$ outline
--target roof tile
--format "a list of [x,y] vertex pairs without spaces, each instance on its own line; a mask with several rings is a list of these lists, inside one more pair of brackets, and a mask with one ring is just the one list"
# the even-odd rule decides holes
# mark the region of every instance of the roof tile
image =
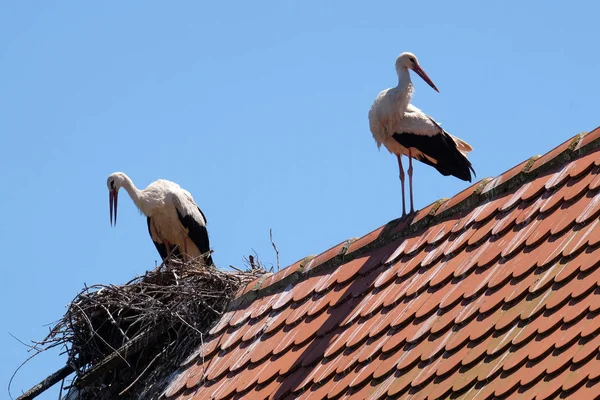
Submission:
[[387,396],[409,398],[485,398],[495,394],[513,398],[576,397],[596,392],[600,375],[600,235],[600,168],[597,155],[600,138],[596,133],[570,139],[536,161],[527,160],[496,178],[479,182],[450,200],[439,201],[421,210],[414,219],[395,220],[359,239],[344,242],[311,259],[303,259],[276,274],[258,279],[237,293],[238,298],[211,331],[207,342],[190,356],[165,393],[166,400],[195,396],[199,398],[382,398]]

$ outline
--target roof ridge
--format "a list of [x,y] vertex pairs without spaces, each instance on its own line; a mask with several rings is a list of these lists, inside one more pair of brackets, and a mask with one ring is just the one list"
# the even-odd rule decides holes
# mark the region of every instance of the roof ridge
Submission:
[[534,156],[494,178],[490,177],[483,179],[449,199],[440,199],[418,211],[412,220],[395,219],[359,239],[353,238],[344,241],[317,256],[309,256],[271,275],[267,274],[248,284],[238,292],[235,299],[230,303],[229,310],[241,308],[259,298],[284,290],[289,286],[360,257],[403,237],[414,234],[462,212],[466,212],[490,200],[500,194],[505,193],[530,181],[558,166],[564,165],[574,159],[590,153],[600,147],[600,126],[593,131],[578,134],[541,156]]

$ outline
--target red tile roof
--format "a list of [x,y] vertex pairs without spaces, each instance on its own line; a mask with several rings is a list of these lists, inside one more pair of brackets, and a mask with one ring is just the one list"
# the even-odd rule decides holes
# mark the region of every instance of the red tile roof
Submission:
[[262,278],[242,289],[199,350],[188,359],[165,392],[166,399],[350,398],[355,399],[395,397],[426,399],[448,398],[485,399],[494,396],[544,399],[557,396],[588,399],[600,392],[600,127],[593,132],[574,137],[542,157],[530,159],[498,177],[483,180],[449,200],[442,200],[422,209],[412,221],[393,221],[360,239],[346,241],[314,258],[307,258],[271,276]]

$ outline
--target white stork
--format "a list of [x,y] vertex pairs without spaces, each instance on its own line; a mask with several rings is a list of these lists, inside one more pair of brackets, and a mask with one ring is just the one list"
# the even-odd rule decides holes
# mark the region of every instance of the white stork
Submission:
[[[172,252],[177,255],[183,255],[183,260],[196,259],[210,251],[208,233],[206,227],[207,220],[200,208],[196,204],[191,194],[175,183],[167,180],[160,179],[152,183],[145,189],[139,190],[127,175],[117,171],[108,177],[107,184],[109,191],[110,215],[111,225],[116,225],[117,217],[118,191],[122,186],[126,190],[137,207],[147,218],[148,229],[151,237],[157,249],[163,260]],[[213,265],[212,257],[208,255],[206,259],[206,265]]]
[[396,87],[386,89],[379,93],[369,112],[369,121],[372,134],[379,148],[383,143],[389,152],[397,155],[402,192],[403,217],[406,217],[404,181],[405,177],[401,159],[402,154],[408,156],[409,162],[408,174],[409,178],[410,202],[410,214],[414,213],[412,182],[412,157],[435,168],[445,176],[452,175],[462,180],[471,181],[471,171],[475,172],[466,155],[473,149],[470,145],[460,139],[449,134],[432,118],[410,103],[413,92],[413,87],[408,69],[411,69],[435,90],[439,92],[435,85],[421,67],[415,55],[406,51],[398,57],[395,65],[399,82]]

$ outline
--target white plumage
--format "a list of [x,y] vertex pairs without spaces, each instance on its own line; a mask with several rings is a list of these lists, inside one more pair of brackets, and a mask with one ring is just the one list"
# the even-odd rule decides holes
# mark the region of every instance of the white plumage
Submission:
[[[117,217],[118,191],[122,187],[127,191],[136,206],[147,217],[148,229],[151,237],[158,251],[164,260],[171,251],[175,254],[182,255],[184,260],[196,259],[210,250],[208,235],[205,216],[195,202],[191,194],[175,183],[167,180],[160,179],[152,183],[145,189],[141,190],[137,188],[126,174],[117,171],[108,177],[107,184],[109,191],[110,213],[111,225],[116,223]],[[212,257],[207,254],[206,263],[212,266]]]
[[410,103],[414,89],[408,69],[413,70],[434,89],[439,92],[435,85],[420,66],[414,54],[406,52],[401,54],[396,61],[396,69],[398,76],[398,86],[381,91],[369,111],[369,117],[370,129],[379,148],[383,144],[389,152],[397,155],[402,191],[403,218],[406,214],[404,182],[404,172],[401,159],[402,154],[409,157],[409,166],[408,170],[411,208],[410,213],[414,212],[412,188],[412,157],[435,168],[444,175],[452,175],[464,180],[471,181],[471,171],[475,172],[466,156],[473,149],[470,145],[462,140],[448,133],[432,118]]

